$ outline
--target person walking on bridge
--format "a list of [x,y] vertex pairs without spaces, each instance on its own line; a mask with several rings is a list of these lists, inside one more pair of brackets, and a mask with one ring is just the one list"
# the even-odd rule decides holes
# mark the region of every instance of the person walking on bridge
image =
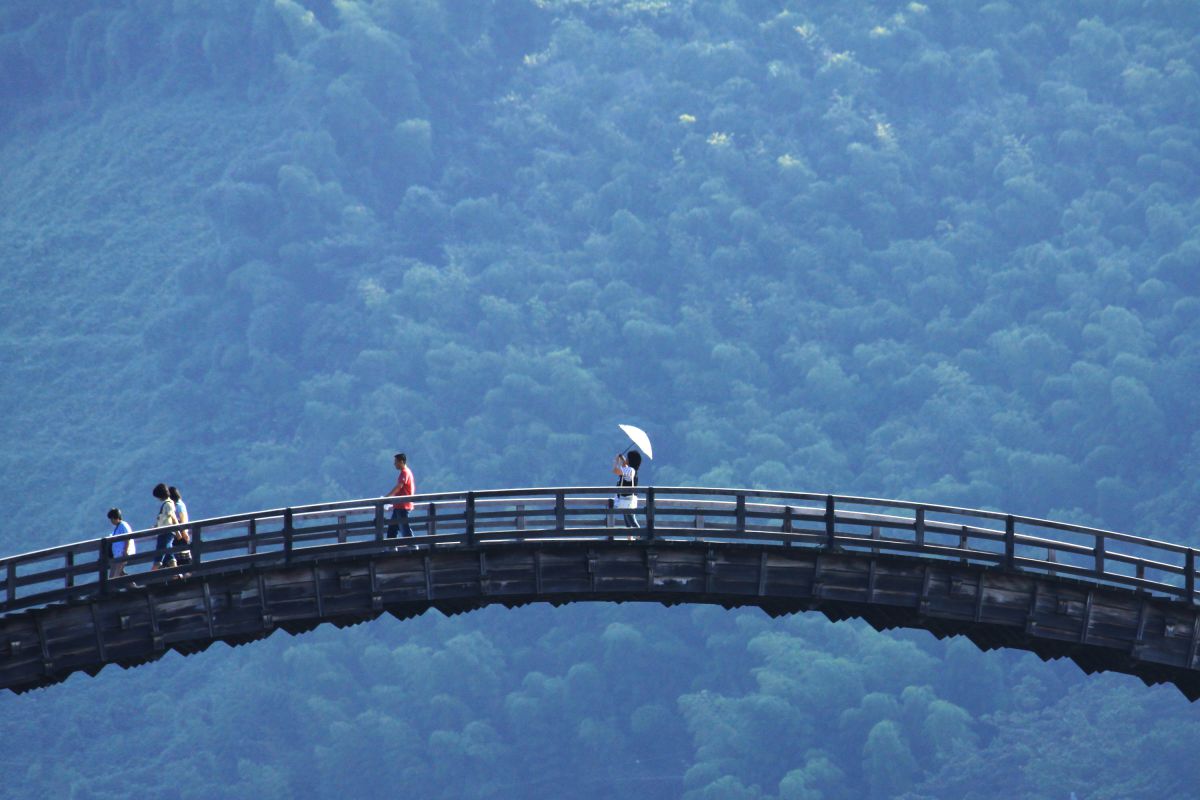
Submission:
[[[113,560],[110,566],[108,577],[112,579],[125,575],[126,559],[136,553],[136,542],[132,537],[112,543],[110,552]],[[114,527],[109,537],[132,533],[132,528],[123,518],[121,509],[113,507],[106,513],[109,521]]]
[[626,511],[623,515],[625,527],[636,528],[640,527],[632,512],[637,506],[637,497],[635,493],[627,490],[638,485],[637,472],[641,465],[641,453],[636,450],[632,450],[626,454],[619,454],[615,457],[612,469],[613,474],[618,476],[617,485],[619,489],[614,501],[614,507]]
[[[154,488],[152,493],[154,497],[160,501],[160,506],[154,523],[157,528],[172,526],[179,522],[175,505],[170,497],[167,485],[159,482]],[[157,535],[155,549],[161,553],[153,565],[152,570],[176,566],[174,555],[170,550],[176,538],[176,534],[172,532],[165,532]]]
[[[413,473],[407,465],[407,457],[404,452],[394,454],[394,466],[399,472],[396,485],[386,496],[405,497],[415,494],[415,483]],[[412,537],[413,533],[409,521],[409,516],[413,506],[412,501],[393,504],[391,520],[387,533],[387,538],[396,538],[402,525],[405,537]]]
[[[174,556],[178,565],[191,563],[191,552],[184,546],[191,543],[190,529],[184,529],[176,533],[172,548],[175,552]],[[188,511],[180,492],[176,486],[168,486],[168,494],[176,509],[176,517],[179,524],[187,523],[189,519]]]

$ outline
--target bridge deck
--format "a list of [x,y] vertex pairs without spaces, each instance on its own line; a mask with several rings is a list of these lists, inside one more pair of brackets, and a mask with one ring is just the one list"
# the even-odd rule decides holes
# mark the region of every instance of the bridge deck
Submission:
[[1136,675],[1148,683],[1171,682],[1193,700],[1200,696],[1197,656],[1200,622],[1194,602],[1194,550],[1113,532],[988,512],[863,498],[720,490],[640,488],[642,530],[614,527],[622,512],[609,507],[606,488],[526,490],[417,497],[411,523],[422,535],[401,543],[385,539],[387,499],[276,510],[190,523],[194,563],[185,568],[146,573],[155,556],[152,532],[131,534],[150,546],[129,560],[127,577],[109,578],[111,539],[79,543],[0,560],[5,592],[0,609],[0,686],[20,691],[57,682],[78,670],[93,674],[109,662],[132,666],[156,659],[170,649],[192,654],[220,640],[236,645],[264,637],[280,628],[295,634],[327,621],[344,626],[387,612],[403,618],[434,608],[450,614],[497,603],[512,606],[533,602],[630,601],[756,606],[773,615],[816,609],[834,620],[860,616],[879,629],[907,627],[967,636],[983,649],[1015,646],[1047,658],[1070,657],[1086,671],[1113,670]]

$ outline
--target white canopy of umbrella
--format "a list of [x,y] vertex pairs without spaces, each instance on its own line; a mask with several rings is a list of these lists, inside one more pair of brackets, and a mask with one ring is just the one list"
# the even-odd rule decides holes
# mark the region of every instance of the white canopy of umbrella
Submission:
[[625,432],[630,439],[644,454],[648,459],[653,459],[653,450],[648,435],[641,429],[635,426],[626,424],[619,424],[619,428]]

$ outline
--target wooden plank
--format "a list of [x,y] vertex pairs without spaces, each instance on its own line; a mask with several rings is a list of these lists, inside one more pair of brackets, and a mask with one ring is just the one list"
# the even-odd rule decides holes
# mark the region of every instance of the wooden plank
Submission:
[[108,662],[107,653],[98,606],[96,602],[89,603],[96,644],[97,652],[102,663]]
[[372,610],[377,611],[383,608],[382,596],[379,590],[377,576],[377,567],[376,560],[372,558],[368,563],[368,582],[369,596]]
[[206,578],[203,582],[203,590],[204,610],[209,638],[216,638],[213,605],[209,581]]
[[264,574],[260,570],[256,575],[258,588],[261,620],[263,627],[272,627],[274,623],[273,615],[270,611],[268,596],[268,589]]
[[1188,658],[1186,666],[1192,669],[1196,668],[1197,656],[1197,651],[1200,646],[1200,613],[1193,612],[1193,621],[1191,639]]
[[1087,644],[1094,600],[1094,591],[1088,590],[1086,602],[1082,618],[1079,639],[1080,644]]
[[1137,627],[1134,639],[1135,645],[1141,645],[1145,640],[1145,634],[1148,617],[1148,609],[1149,605],[1144,597],[1140,602],[1139,607]]
[[927,563],[922,566],[923,573],[921,590],[917,598],[917,609],[919,614],[923,615],[929,612],[929,596],[932,577],[930,565]]
[[33,612],[32,616],[36,629],[41,651],[42,663],[44,671],[48,674],[52,669],[53,664],[51,658],[50,651],[45,628],[42,616],[42,612]]
[[321,588],[320,577],[320,571],[318,565],[314,563],[311,568],[312,582],[317,613],[318,618],[324,618],[325,614],[324,607],[324,601]]
[[1036,630],[1037,624],[1037,613],[1041,584],[1040,580],[1034,579],[1026,619],[1025,630],[1027,634],[1032,634]]
[[158,615],[153,593],[147,591],[146,599],[150,624],[151,640],[152,649],[157,652],[163,650],[162,636],[158,619]]

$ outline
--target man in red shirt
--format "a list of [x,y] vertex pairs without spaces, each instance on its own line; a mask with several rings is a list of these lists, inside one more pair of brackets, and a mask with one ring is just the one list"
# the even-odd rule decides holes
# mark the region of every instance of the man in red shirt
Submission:
[[[394,466],[399,472],[396,485],[386,496],[406,497],[415,494],[415,485],[413,473],[407,466],[407,458],[405,453],[397,453],[394,457]],[[402,525],[405,537],[412,537],[413,533],[409,523],[409,515],[413,507],[413,502],[394,503],[391,521],[387,534],[387,538],[396,538]]]

